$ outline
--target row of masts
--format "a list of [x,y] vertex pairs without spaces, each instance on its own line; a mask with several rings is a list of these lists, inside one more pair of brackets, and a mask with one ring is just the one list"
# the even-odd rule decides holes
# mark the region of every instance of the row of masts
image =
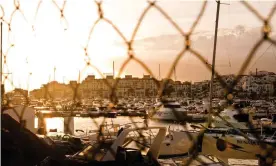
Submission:
[[[213,84],[215,68],[215,61],[216,51],[217,35],[218,23],[219,17],[220,1],[221,0],[218,0],[217,3],[216,23],[215,28],[214,48],[213,51],[212,69],[211,81],[210,86],[210,108],[212,108],[212,100]],[[0,49],[1,47],[0,55],[1,53],[0,60],[0,66],[1,64],[0,70],[1,76],[0,80],[1,84],[0,91],[1,93],[3,89],[1,88],[2,86],[3,81],[2,80],[2,75],[4,74],[2,70],[2,58],[3,54],[2,45],[3,47],[2,40],[3,36],[2,31],[3,31],[2,24],[3,24],[1,20],[1,39],[0,37],[1,44]],[[176,70],[174,65],[173,71],[174,75],[175,82],[177,79],[176,74]],[[115,64],[113,60],[113,77],[115,77]],[[161,76],[160,65],[159,63],[159,77],[158,75],[159,80],[161,80]],[[56,66],[55,68],[54,66],[54,82],[55,80]]]
[[[112,66],[113,70],[112,75],[113,73],[113,78],[115,78],[115,63],[114,60]],[[161,77],[161,68],[159,63],[159,67],[158,72],[159,70],[158,74],[159,72],[158,79],[159,80],[163,79]],[[175,66],[173,69],[174,71],[173,70],[174,76],[174,80],[177,81],[176,70]],[[56,81],[55,77],[56,71],[56,65],[54,68],[54,72],[53,81]],[[65,77],[63,77],[63,83],[65,81]],[[79,76],[80,78],[80,74],[79,72]],[[49,78],[50,80],[50,75]]]
[[[158,70],[158,80],[159,80],[163,79],[161,77],[161,66],[159,63]],[[173,70],[175,71],[173,71],[174,75],[174,80],[177,81],[176,71],[176,67],[174,66]],[[113,60],[113,76],[115,79],[115,63]]]

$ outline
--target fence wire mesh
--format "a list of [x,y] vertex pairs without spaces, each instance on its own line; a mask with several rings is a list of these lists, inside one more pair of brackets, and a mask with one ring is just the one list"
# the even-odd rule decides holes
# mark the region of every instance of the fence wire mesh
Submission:
[[[210,71],[212,71],[212,67],[205,59],[203,55],[198,52],[196,48],[193,48],[191,37],[204,14],[206,10],[207,5],[211,1],[203,1],[200,9],[196,18],[189,29],[185,30],[179,26],[167,12],[159,6],[158,1],[147,1],[147,6],[145,7],[137,21],[129,38],[124,33],[114,22],[105,16],[105,11],[102,6],[106,1],[94,1],[94,8],[97,12],[97,18],[92,25],[87,36],[85,44],[82,48],[85,58],[84,62],[85,66],[80,72],[76,71],[79,75],[78,83],[70,85],[73,96],[72,99],[73,103],[81,102],[82,97],[79,92],[80,90],[80,77],[88,68],[95,70],[102,78],[103,83],[107,86],[110,92],[109,97],[110,104],[109,105],[110,109],[118,103],[118,99],[116,91],[122,74],[126,67],[130,62],[134,62],[140,65],[152,78],[155,84],[158,89],[157,98],[162,98],[167,82],[158,80],[151,70],[135,53],[133,45],[140,27],[150,10],[156,10],[171,24],[182,37],[182,38],[185,43],[173,61],[166,76],[166,80],[169,80],[172,76],[175,68],[178,64],[180,60],[185,54],[189,53],[195,57]],[[90,56],[89,50],[95,29],[101,22],[104,22],[114,30],[122,40],[126,47],[126,52],[128,56],[120,67],[119,71],[113,82],[108,81],[100,69],[95,66]],[[17,47],[17,43],[13,41],[14,36],[13,35],[14,18],[19,14],[21,19],[27,23],[29,30],[35,33],[38,29],[36,25],[38,18],[38,14],[45,1],[39,0],[36,5],[33,15],[33,20],[28,20],[22,6],[25,6],[18,0],[14,0],[12,4],[13,8],[10,15],[7,15],[5,6],[0,6],[1,13],[0,18],[5,30],[3,34],[8,34],[7,41],[3,41],[4,44],[8,46],[6,50],[1,50],[3,59],[2,78],[2,83],[5,84],[9,83],[15,90],[24,97],[25,104],[20,114],[13,108],[6,108],[13,99],[7,100],[5,104],[2,103],[2,113],[7,109],[13,109],[14,113],[18,116],[19,122],[23,124],[23,120],[24,113],[28,105],[30,105],[30,99],[27,93],[19,89],[17,89],[10,74],[8,63],[8,59],[10,51]],[[274,46],[276,45],[276,41],[271,38],[272,29],[270,24],[276,10],[276,3],[267,16],[262,16],[248,1],[241,1],[240,4],[246,7],[251,14],[255,16],[259,21],[263,22],[262,37],[253,45],[252,49],[248,52],[247,56],[235,77],[234,81],[231,85],[227,84],[218,71],[215,71],[215,76],[226,92],[227,100],[231,101],[233,97],[233,93],[236,86],[245,72],[256,53],[263,43],[267,42]],[[70,27],[70,23],[66,16],[66,10],[69,6],[68,5],[67,0],[57,2],[56,0],[52,0],[51,5],[59,11],[59,18],[61,26],[62,26],[66,32]],[[194,138],[190,135],[188,135],[193,144],[190,150],[190,158],[186,164],[186,165],[190,165],[192,161],[196,159],[199,154],[197,146],[198,139],[203,136],[206,128],[202,128],[198,137],[198,138]],[[47,83],[44,90],[44,98],[51,102],[51,107],[56,111],[60,111],[60,110],[54,102],[55,97],[51,94]],[[270,155],[275,154],[275,149],[271,148],[267,148],[265,144],[259,144],[264,151],[264,157],[274,157]],[[211,108],[208,113],[219,118],[233,128],[235,127]],[[106,117],[100,124],[95,119],[91,117],[94,124],[100,131],[100,125],[106,123]],[[70,111],[73,116],[74,108],[63,107],[61,111]],[[72,134],[75,132],[70,130],[69,124],[71,118],[70,118],[65,130]],[[132,117],[129,117],[130,121],[134,124],[136,128],[139,128]],[[249,120],[248,125],[251,130],[255,130],[253,125]],[[235,130],[239,131],[245,138],[249,139],[247,135],[238,129]],[[254,135],[260,142],[261,140],[260,135],[256,134]],[[212,123],[212,119],[204,125],[207,127]],[[31,81],[28,78],[27,82],[28,88]],[[174,110],[175,117],[181,119]],[[33,72],[28,72],[29,78],[30,78]],[[140,137],[144,138],[142,133],[140,133]],[[36,115],[40,118],[44,118],[42,116]],[[155,114],[156,110],[153,110],[153,114]],[[143,127],[147,127],[146,122]],[[4,98],[8,99],[5,95]],[[81,1],[77,3],[82,3]]]

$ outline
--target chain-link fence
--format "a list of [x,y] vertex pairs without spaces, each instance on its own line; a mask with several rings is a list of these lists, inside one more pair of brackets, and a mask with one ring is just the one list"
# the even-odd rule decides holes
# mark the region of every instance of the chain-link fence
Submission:
[[[198,59],[208,70],[212,71],[212,66],[207,63],[203,55],[198,52],[196,47],[194,49],[191,41],[191,36],[194,32],[204,14],[209,1],[203,1],[200,9],[196,18],[189,29],[185,30],[179,26],[169,14],[158,5],[158,1],[148,1],[146,6],[137,21],[129,38],[125,36],[124,32],[111,20],[105,16],[105,11],[102,6],[106,2],[102,1],[96,1],[90,5],[96,7],[98,18],[93,23],[90,29],[89,33],[86,37],[86,41],[82,50],[84,53],[85,61],[84,59],[85,67],[80,71],[76,71],[79,76],[79,80],[74,83],[70,83],[72,99],[71,100],[73,104],[76,104],[85,97],[80,93],[81,91],[80,75],[84,75],[85,71],[92,68],[94,70],[103,78],[102,83],[108,88],[109,110],[118,104],[119,97],[117,91],[121,76],[126,67],[130,62],[134,62],[138,64],[151,76],[151,80],[155,83],[155,87],[157,87],[158,91],[155,96],[157,98],[162,98],[165,89],[169,79],[173,74],[175,66],[177,66],[180,60],[185,54],[189,53]],[[165,79],[161,81],[156,77],[150,69],[135,53],[133,45],[140,27],[150,10],[157,10],[176,30],[182,37],[185,43],[180,51],[176,56],[171,65]],[[126,47],[127,57],[121,66],[116,77],[113,74],[112,81],[105,79],[104,74],[94,64],[90,57],[89,50],[95,29],[102,21],[114,29],[114,30],[122,40]],[[2,41],[2,44],[8,45],[7,49],[2,51],[3,62],[2,77],[2,84],[10,84],[15,89],[14,91],[24,97],[24,106],[20,114],[14,109],[9,107],[9,103],[16,98],[10,98],[7,96],[1,96],[6,101],[2,105],[2,112],[6,109],[13,109],[15,113],[18,117],[20,123],[27,123],[22,120],[26,108],[30,105],[31,101],[28,93],[23,90],[16,88],[10,74],[8,63],[7,63],[10,51],[17,47],[17,43],[13,41],[14,36],[13,31],[15,25],[14,22],[14,17],[19,17],[29,26],[29,30],[34,32],[40,29],[36,27],[37,16],[45,2],[41,0],[35,5],[35,9],[32,14],[34,20],[28,20],[22,7],[25,4],[21,4],[19,0],[14,0],[12,10],[10,15],[6,15],[6,6],[1,6],[1,12],[0,19],[6,29],[3,34],[7,34],[7,40]],[[276,45],[276,41],[270,38],[270,35],[272,31],[270,24],[276,9],[276,3],[272,8],[268,15],[269,16],[263,16],[246,1],[241,1],[240,4],[246,7],[250,13],[263,22],[262,37],[257,41],[249,52],[246,58],[235,77],[234,81],[231,85],[227,84],[218,72],[219,71],[215,71],[215,76],[219,81],[226,93],[226,99],[230,101],[233,97],[235,87],[238,83],[248,67],[255,54],[264,42],[267,42],[274,46]],[[61,3],[59,3],[54,0],[47,4],[51,5],[59,11],[60,23],[64,28],[64,32],[70,29],[70,21],[67,20],[66,11],[69,7],[66,0]],[[58,108],[55,102],[55,98],[48,86],[50,84],[46,84],[43,88],[43,98],[47,99],[50,103],[50,105],[56,112],[61,111],[70,112],[72,117],[74,116],[75,106]],[[191,136],[189,136],[190,140],[194,143],[190,150],[191,157],[186,164],[189,165],[199,154],[197,147],[198,139],[195,139]],[[233,128],[236,128],[212,109],[209,110],[209,115],[216,116]],[[264,150],[264,157],[272,154],[275,149],[267,148],[266,145],[260,144]],[[198,137],[198,138],[202,137],[206,129],[202,128]],[[254,126],[249,121],[248,124],[250,130],[254,130]],[[91,118],[95,124],[100,129],[100,124],[93,118]],[[130,121],[138,128],[133,118],[129,117]],[[71,133],[75,132],[70,130],[69,124],[65,130]],[[249,139],[246,134],[237,129],[245,138]],[[253,135],[261,141],[260,135],[257,134]],[[212,122],[211,118],[206,125],[207,128]],[[173,111],[175,117],[180,118],[175,111]],[[27,82],[28,87],[32,80],[28,79]],[[31,77],[32,73],[28,73],[28,78]],[[101,124],[105,124],[105,117],[103,121]],[[154,109],[152,114],[157,113]],[[75,13],[76,17],[79,13]],[[70,117],[69,119],[68,125],[70,122]],[[81,1],[77,3],[82,3]]]

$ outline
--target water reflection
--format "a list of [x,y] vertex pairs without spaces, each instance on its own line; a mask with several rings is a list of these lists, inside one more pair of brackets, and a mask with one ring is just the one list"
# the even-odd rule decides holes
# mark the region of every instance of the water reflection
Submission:
[[[84,117],[86,118],[78,117],[74,117],[73,120],[74,122],[74,134],[78,134],[75,131],[75,130],[80,129],[86,132],[90,130],[97,130],[99,125],[105,123],[112,124],[110,123],[123,125],[128,124],[133,122],[137,122],[138,123],[134,123],[139,127],[146,127],[146,123],[145,119],[138,117],[136,117],[132,118],[132,120],[128,117],[107,118],[100,117],[98,118],[90,118]],[[190,124],[182,124],[170,122],[147,120],[148,126],[163,127],[170,127],[171,129],[175,129],[184,130],[191,129]],[[57,129],[57,132],[64,132],[64,118],[47,118],[45,119],[46,123],[46,128],[48,133],[50,129]]]

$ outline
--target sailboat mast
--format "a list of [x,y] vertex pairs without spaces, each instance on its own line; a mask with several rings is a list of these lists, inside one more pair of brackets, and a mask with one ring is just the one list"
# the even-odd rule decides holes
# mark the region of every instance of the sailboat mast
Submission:
[[1,35],[0,42],[1,40],[1,44],[0,49],[1,49],[0,54],[0,64],[1,62],[0,67],[0,71],[1,75],[0,80],[1,84],[0,88],[1,96],[1,103],[2,105],[3,98],[2,94],[5,94],[3,93],[4,91],[4,85],[2,85],[2,75],[3,75],[2,71],[3,73],[2,68],[2,51],[3,53],[2,47],[3,43],[2,45],[3,32],[2,34],[3,25],[2,20],[0,25],[1,27],[1,32],[0,30]]
[[174,65],[174,76],[175,82],[177,80],[176,73],[176,69]]
[[160,63],[159,66],[159,78],[161,81],[160,69]]
[[54,74],[53,81],[57,81],[55,79],[56,70],[56,66],[54,66]]
[[113,60],[113,78],[115,78],[115,72],[114,65],[115,65]]
[[2,70],[2,52],[3,52],[2,48],[3,46],[2,41],[3,35],[2,31],[3,29],[3,25],[2,20],[0,25],[1,27],[1,33],[0,31],[1,35],[1,39],[0,37],[1,44],[0,49],[1,49],[0,54],[1,55],[0,57],[1,65],[0,63],[1,66],[0,68],[1,72],[0,70],[1,74],[0,80],[1,82],[1,86],[2,84],[2,73],[3,75]]
[[212,107],[213,89],[213,84],[215,72],[215,63],[216,53],[217,37],[218,26],[219,18],[220,4],[220,0],[216,1],[217,3],[216,21],[215,28],[214,46],[213,51],[212,68],[211,80],[210,85],[210,97],[209,95],[210,99],[209,98],[210,102],[209,109],[208,122],[208,127],[211,123],[211,119]]
[[78,81],[78,83],[80,83],[81,75],[81,71],[79,69]]

